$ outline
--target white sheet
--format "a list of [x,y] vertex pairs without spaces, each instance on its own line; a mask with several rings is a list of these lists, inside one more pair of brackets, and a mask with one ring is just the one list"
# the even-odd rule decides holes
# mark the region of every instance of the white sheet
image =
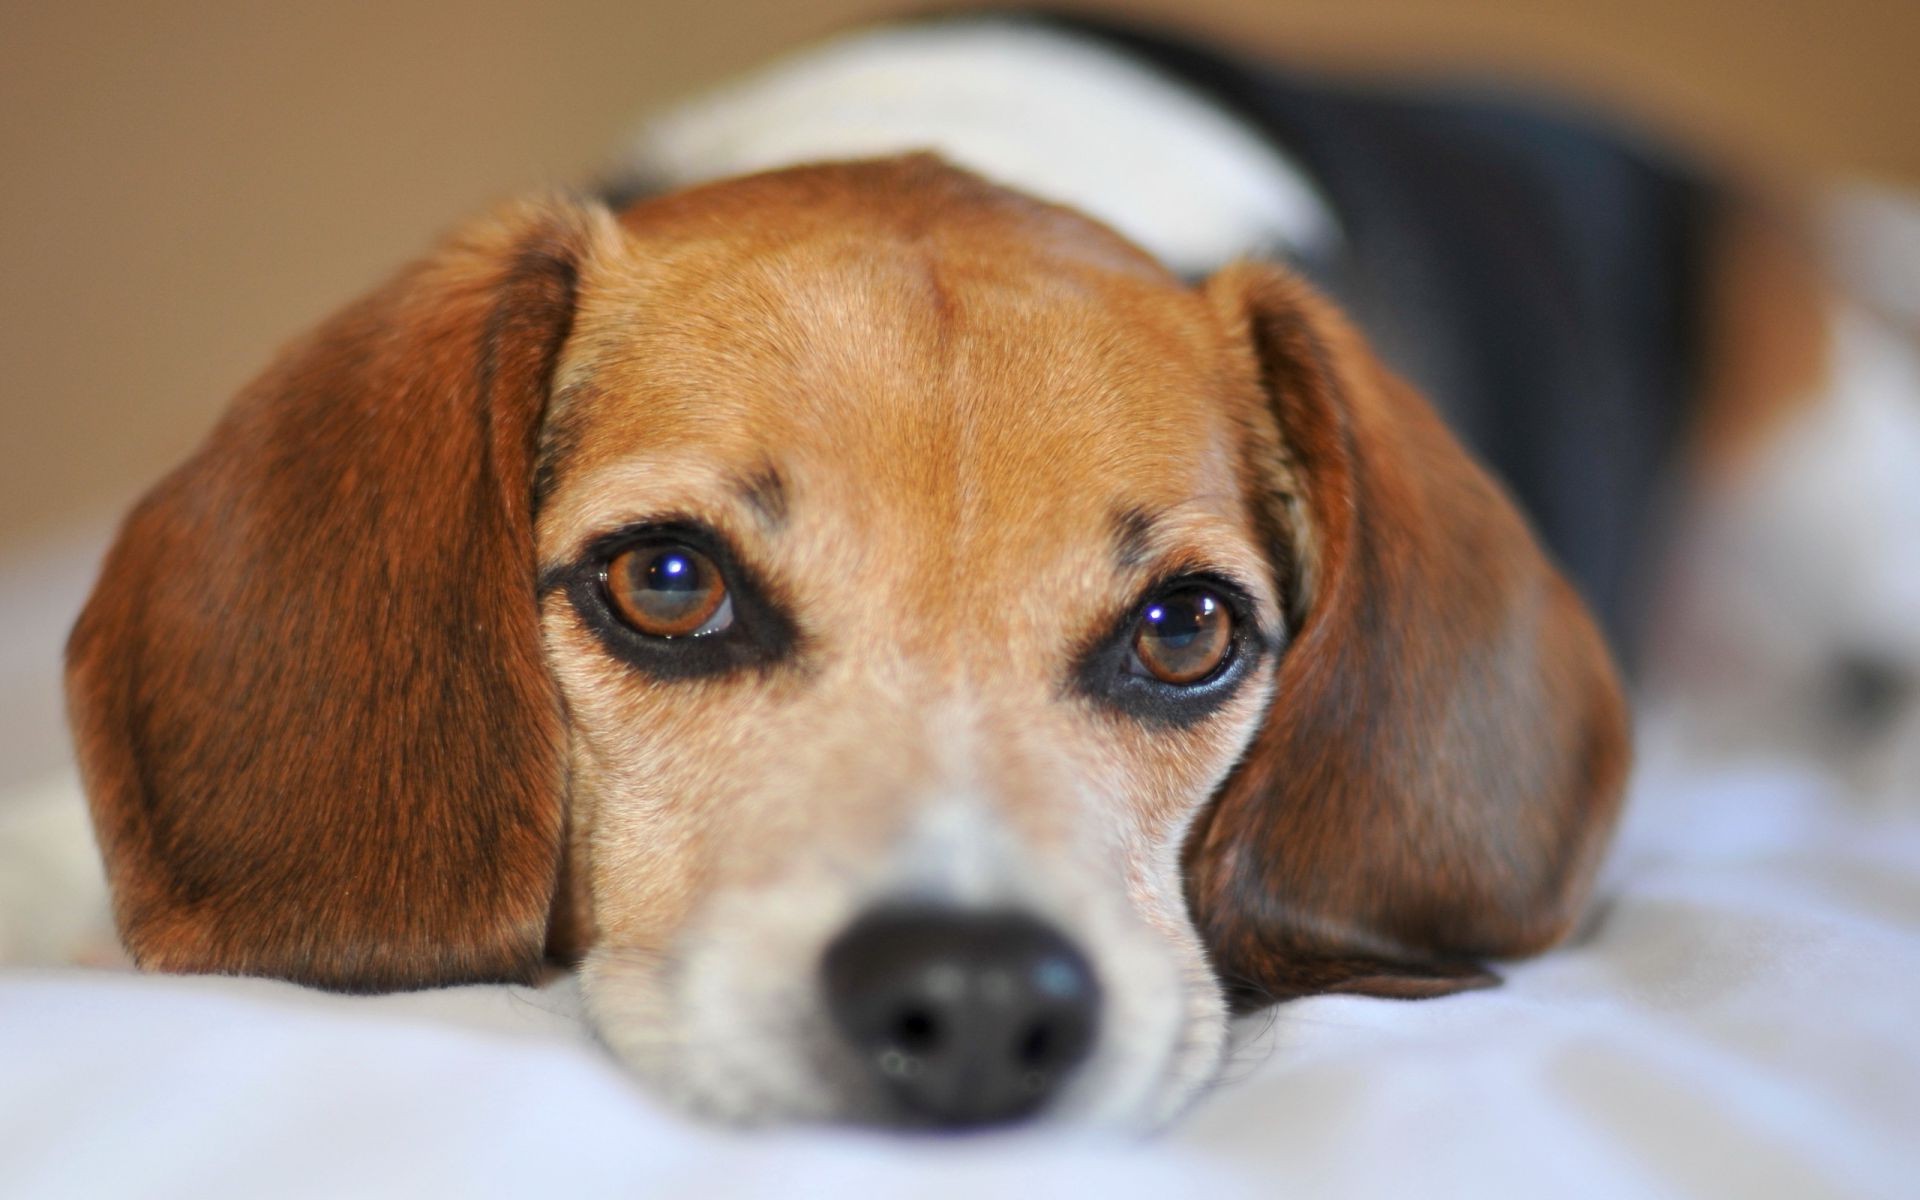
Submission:
[[423,1196],[444,1194],[815,1195],[1375,1196],[1920,1195],[1920,804],[1899,812],[1854,810],[1824,781],[1780,766],[1692,775],[1645,770],[1591,930],[1574,946],[1510,970],[1506,988],[1419,1004],[1332,997],[1297,1002],[1246,1028],[1228,1079],[1167,1133],[1143,1143],[1042,1131],[939,1140],[820,1130],[738,1134],[698,1127],[660,1109],[626,1080],[579,1026],[571,988],[473,988],[397,997],[343,998],[257,980],[174,979],[74,970],[0,970],[0,1193],[9,1196]]

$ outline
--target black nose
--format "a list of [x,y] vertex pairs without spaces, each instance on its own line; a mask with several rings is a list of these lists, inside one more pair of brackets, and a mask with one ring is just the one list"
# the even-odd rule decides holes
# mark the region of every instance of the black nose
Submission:
[[1099,987],[1085,958],[1059,933],[1035,919],[1015,913],[919,908],[882,910],[862,918],[831,943],[823,961],[829,1012],[867,1067],[909,1114],[949,1127],[1013,1121],[1039,1108],[1090,1050],[1098,1022]]

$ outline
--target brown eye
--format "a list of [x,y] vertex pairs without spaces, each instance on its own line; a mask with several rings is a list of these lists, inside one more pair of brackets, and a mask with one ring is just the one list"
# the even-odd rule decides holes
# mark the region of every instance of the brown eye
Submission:
[[1134,657],[1141,672],[1170,685],[1192,685],[1212,675],[1226,659],[1232,644],[1232,619],[1227,603],[1216,593],[1204,588],[1190,586],[1169,592],[1151,602],[1142,613],[1133,638]]
[[605,586],[609,603],[620,619],[638,632],[654,637],[671,638],[718,632],[732,623],[732,607],[722,573],[708,556],[684,546],[655,544],[631,548],[615,556],[606,567]]

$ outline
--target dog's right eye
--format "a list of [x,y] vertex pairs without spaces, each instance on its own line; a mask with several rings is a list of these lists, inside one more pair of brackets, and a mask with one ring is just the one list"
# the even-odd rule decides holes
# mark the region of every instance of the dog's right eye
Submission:
[[608,562],[603,585],[611,608],[626,625],[642,635],[661,638],[699,637],[720,632],[733,623],[733,607],[723,574],[711,558],[695,549],[675,543],[656,543],[627,548]]
[[776,594],[724,537],[698,522],[677,519],[633,524],[593,540],[573,564],[551,570],[540,582],[541,592],[562,587],[579,619],[611,655],[660,680],[709,677],[748,667],[765,668],[790,657],[800,639],[797,627]]

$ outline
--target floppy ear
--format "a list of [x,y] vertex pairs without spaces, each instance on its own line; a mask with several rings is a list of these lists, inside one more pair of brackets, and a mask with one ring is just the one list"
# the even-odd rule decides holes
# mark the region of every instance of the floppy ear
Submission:
[[1498,982],[1480,959],[1533,954],[1562,937],[1577,917],[1618,810],[1629,754],[1626,712],[1614,665],[1584,605],[1545,556],[1511,502],[1456,442],[1423,399],[1384,369],[1330,305],[1275,269],[1242,266],[1215,277],[1208,294],[1250,341],[1266,402],[1249,468],[1281,562],[1290,564],[1296,635],[1281,664],[1267,722],[1186,847],[1190,900],[1223,982],[1244,1006],[1321,990],[1424,997]]
[[338,989],[372,990],[533,976],[540,963],[560,855],[565,784],[559,702],[540,653],[531,529],[532,455],[553,366],[570,326],[578,268],[593,242],[615,234],[604,211],[558,202],[521,205],[454,235],[441,249],[289,350],[243,393],[195,456],[152,491],[127,519],[67,647],[69,710],[123,942],[144,968],[265,974]]

